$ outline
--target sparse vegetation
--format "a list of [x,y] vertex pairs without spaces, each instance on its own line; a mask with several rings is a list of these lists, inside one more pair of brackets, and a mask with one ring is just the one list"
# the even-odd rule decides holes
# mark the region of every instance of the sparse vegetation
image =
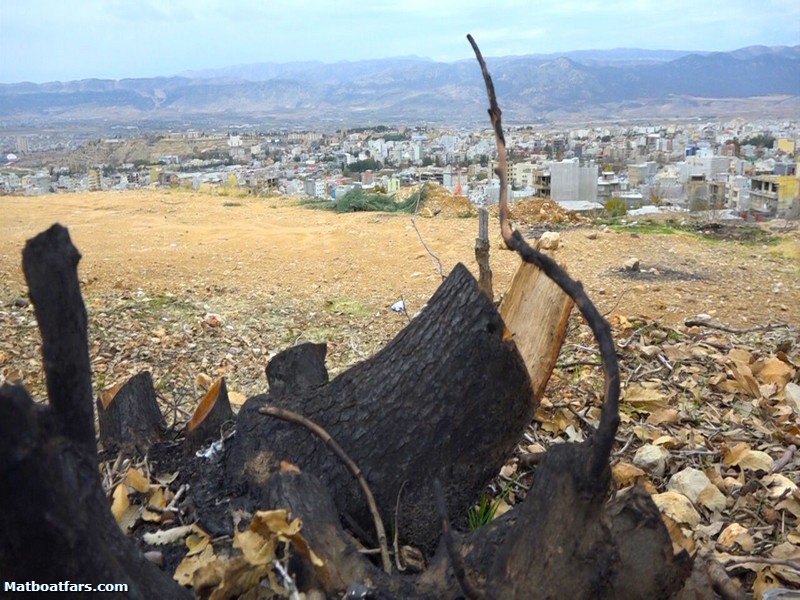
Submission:
[[618,197],[614,197],[609,200],[605,203],[605,209],[609,217],[619,217],[624,216],[627,212],[627,207],[625,201]]

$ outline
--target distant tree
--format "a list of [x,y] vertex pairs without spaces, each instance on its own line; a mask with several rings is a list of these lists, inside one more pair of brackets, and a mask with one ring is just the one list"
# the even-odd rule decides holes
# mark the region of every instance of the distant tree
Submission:
[[605,203],[605,209],[609,217],[617,217],[624,216],[627,212],[627,208],[626,204],[624,200],[618,197],[613,197]]
[[751,145],[755,146],[759,148],[773,148],[775,141],[775,137],[769,134],[761,134],[745,139],[742,143],[742,145]]
[[368,159],[353,162],[346,166],[345,171],[350,172],[360,173],[369,170],[378,170],[383,167],[380,163],[373,158],[366,158]]

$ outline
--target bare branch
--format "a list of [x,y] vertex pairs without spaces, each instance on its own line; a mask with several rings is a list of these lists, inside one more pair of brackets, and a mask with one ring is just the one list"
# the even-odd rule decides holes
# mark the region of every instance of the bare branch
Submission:
[[751,563],[764,564],[774,566],[783,566],[788,567],[800,573],[800,560],[795,560],[753,556],[740,556],[738,557],[732,557],[725,560],[726,567]]
[[550,257],[534,249],[526,242],[518,231],[512,231],[508,218],[508,196],[506,150],[501,121],[501,111],[497,103],[493,82],[481,53],[472,36],[468,35],[468,39],[480,64],[490,104],[489,114],[494,130],[498,152],[498,165],[497,174],[500,180],[500,194],[499,211],[501,232],[508,247],[520,254],[523,260],[538,267],[573,300],[590,327],[598,343],[605,376],[604,404],[598,430],[592,439],[593,449],[593,460],[590,466],[591,472],[598,474],[608,467],[608,462],[619,422],[619,400],[620,392],[619,371],[614,344],[609,325],[585,293],[581,284],[571,279],[561,267]]
[[428,253],[437,263],[440,276],[443,281],[446,277],[442,263],[438,256],[432,252],[426,243],[416,223],[419,206],[423,191],[427,183],[421,185],[421,187],[418,193],[415,210],[411,220],[414,228],[423,246]]
[[267,405],[259,409],[260,413],[280,419],[304,427],[323,441],[346,465],[358,482],[364,493],[375,524],[375,528],[379,543],[383,568],[386,573],[391,575],[391,563],[385,529],[373,495],[361,470],[332,437],[327,431],[309,419],[295,412],[274,406]]
[[765,325],[742,329],[729,327],[713,320],[703,319],[693,319],[684,321],[684,325],[688,327],[699,326],[734,334],[742,334],[763,331],[768,331],[783,328],[790,328],[790,325],[783,323],[769,323]]

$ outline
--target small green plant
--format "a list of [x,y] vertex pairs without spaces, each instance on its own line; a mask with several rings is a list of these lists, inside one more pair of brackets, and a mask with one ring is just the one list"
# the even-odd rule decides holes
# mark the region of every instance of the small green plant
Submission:
[[494,519],[501,502],[508,498],[512,485],[518,480],[518,476],[516,476],[506,484],[496,498],[493,501],[490,496],[484,493],[481,497],[479,503],[470,509],[468,515],[468,522],[471,532],[491,523]]

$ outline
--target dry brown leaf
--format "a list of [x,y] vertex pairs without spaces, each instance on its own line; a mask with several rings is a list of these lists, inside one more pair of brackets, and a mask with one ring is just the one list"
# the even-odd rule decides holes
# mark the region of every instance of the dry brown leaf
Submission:
[[674,553],[677,554],[684,550],[692,556],[695,551],[695,542],[693,538],[684,534],[682,527],[674,520],[665,514],[662,514],[662,518],[671,539]]
[[784,587],[779,580],[774,572],[770,567],[766,567],[759,570],[753,584],[754,600],[762,600],[767,592],[770,590]]
[[622,399],[624,403],[631,405],[641,412],[651,412],[657,409],[662,409],[667,408],[669,401],[668,396],[656,389],[648,388],[638,384],[631,384],[625,391]]
[[752,551],[754,543],[753,539],[746,527],[734,522],[729,525],[722,531],[717,539],[717,543],[724,548],[729,549],[733,549],[734,545],[738,545],[747,552]]
[[662,513],[668,516],[676,522],[694,527],[698,525],[700,521],[700,516],[687,497],[677,492],[669,491],[659,494],[653,495],[652,498],[656,505]]
[[285,509],[277,509],[279,510],[259,511],[256,512],[250,525],[250,529],[265,537],[273,533],[283,537],[286,540],[300,531],[302,527],[302,522],[298,517],[289,522],[289,511]]
[[188,549],[187,556],[193,556],[201,553],[209,546],[210,540],[208,536],[204,534],[202,535],[195,533],[186,536],[185,543]]
[[789,478],[779,473],[764,476],[761,480],[763,484],[770,488],[769,495],[770,498],[782,498],[798,490],[798,486]]
[[727,505],[727,500],[725,495],[713,484],[706,487],[698,496],[697,503],[709,510],[719,512],[725,509]]
[[156,480],[162,485],[167,486],[173,483],[177,478],[179,474],[179,471],[175,471],[174,473],[170,474],[162,474],[156,476]]
[[115,489],[113,495],[113,499],[111,509],[117,523],[120,524],[125,513],[130,505],[126,484],[120,482]]
[[748,470],[769,472],[773,468],[774,460],[766,452],[752,450],[738,461],[738,466]]
[[150,485],[148,479],[137,469],[133,468],[128,470],[125,480],[125,483],[139,493],[148,493]]
[[679,441],[675,437],[667,435],[663,435],[654,439],[651,443],[655,446],[662,446],[666,448],[673,448],[679,445]]
[[782,391],[785,387],[792,379],[794,375],[794,370],[787,364],[775,357],[771,357],[765,361],[763,368],[758,372],[758,379],[765,384],[775,384],[778,391]]
[[[221,581],[217,586],[207,597],[211,600],[226,600],[235,598],[289,597],[289,593],[279,584],[271,565],[261,565],[255,566],[250,564],[241,557],[236,557],[224,564]],[[202,571],[198,571],[195,583],[198,584],[208,576]],[[265,578],[270,583],[264,588]],[[264,594],[268,589],[272,594]]]
[[194,573],[202,567],[209,564],[216,559],[212,545],[206,545],[199,554],[191,555],[187,555],[176,568],[173,578],[181,585],[191,585]]
[[664,424],[678,424],[680,421],[680,415],[678,411],[670,408],[660,409],[653,412],[649,415],[646,421],[649,424],[657,426]]
[[788,497],[781,501],[776,507],[776,509],[781,510],[786,510],[788,511],[797,518],[800,518],[800,501],[792,497]]
[[753,362],[753,355],[748,351],[742,348],[734,348],[729,352],[727,356],[731,361],[738,362],[748,365]]
[[234,535],[233,547],[241,550],[244,558],[252,565],[269,565],[275,557],[277,538],[273,533],[265,537],[249,529],[244,531],[236,531]]
[[731,447],[725,445],[722,449],[724,464],[728,466],[735,466],[751,451],[750,447],[747,443],[741,442]]
[[642,469],[628,462],[620,461],[612,467],[612,475],[616,483],[618,488],[627,487],[634,484],[641,478],[645,477],[645,473]]
[[[789,560],[796,561],[800,560],[800,547],[788,542],[785,542],[773,548],[771,554],[772,558],[784,560]],[[778,576],[783,580],[796,585],[800,585],[800,573],[786,565],[777,565],[772,568]]]
[[734,361],[730,367],[738,385],[740,391],[744,393],[748,394],[754,398],[760,398],[760,390],[757,382],[753,375],[749,366],[743,362]]

